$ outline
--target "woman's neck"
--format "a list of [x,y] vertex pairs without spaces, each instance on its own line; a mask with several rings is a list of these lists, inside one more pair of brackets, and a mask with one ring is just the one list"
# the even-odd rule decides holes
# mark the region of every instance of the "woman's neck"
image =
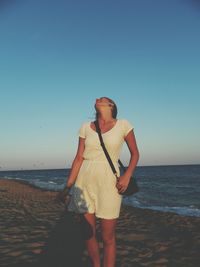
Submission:
[[115,120],[110,113],[111,112],[107,113],[106,112],[104,113],[99,114],[98,119],[102,124],[105,124],[111,122]]

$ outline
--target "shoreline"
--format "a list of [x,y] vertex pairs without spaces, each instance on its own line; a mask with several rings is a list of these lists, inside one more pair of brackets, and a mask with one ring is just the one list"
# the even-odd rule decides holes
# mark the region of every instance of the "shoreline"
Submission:
[[[122,206],[126,206],[135,208],[136,209],[148,210],[153,211],[165,213],[171,213],[175,214],[179,216],[185,217],[189,217],[200,218],[200,216],[194,215],[184,214],[184,213],[182,214],[172,210],[166,210],[161,208],[159,209],[155,209],[148,207],[136,207],[131,205],[127,203],[122,203]],[[29,182],[29,181],[18,178],[4,178],[0,177],[0,181],[3,180],[7,180],[15,182],[19,182],[19,183],[27,185],[32,187],[33,188],[43,191],[45,191],[57,193],[62,190],[59,190],[41,187]],[[1,188],[0,191],[1,193]],[[170,208],[169,206],[168,208]]]

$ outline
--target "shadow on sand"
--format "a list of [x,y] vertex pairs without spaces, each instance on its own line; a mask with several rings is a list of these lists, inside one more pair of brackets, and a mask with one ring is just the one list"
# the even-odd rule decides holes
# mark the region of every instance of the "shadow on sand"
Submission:
[[64,212],[61,217],[60,220],[50,234],[43,251],[39,263],[36,265],[39,266],[60,267],[69,266],[69,262],[72,266],[77,267],[81,266],[81,261],[82,255],[84,248],[84,242],[80,225],[77,217],[76,219],[72,212]]
[[37,260],[31,263],[22,260],[22,261],[19,260],[15,263],[9,264],[5,267],[92,267],[92,263],[89,257],[85,257],[83,262],[83,253],[85,249],[85,240],[90,238],[92,233],[92,229],[89,223],[85,220],[83,215],[78,215],[73,213],[66,210],[61,216],[58,222],[55,226],[50,233],[43,249],[42,253],[39,255]]
[[[92,266],[89,258],[84,264],[82,260],[83,253],[85,249],[85,240],[90,238],[92,236],[93,232],[92,228],[83,215],[84,214],[77,214],[73,212],[67,210],[67,207],[63,213],[62,213],[59,221],[54,228],[50,234],[40,258],[39,262],[33,267],[42,267],[46,266],[51,267],[64,267],[68,266],[79,267],[85,267],[85,263],[87,267]],[[82,205],[86,205],[84,202],[82,195],[82,192],[79,192],[80,200]]]

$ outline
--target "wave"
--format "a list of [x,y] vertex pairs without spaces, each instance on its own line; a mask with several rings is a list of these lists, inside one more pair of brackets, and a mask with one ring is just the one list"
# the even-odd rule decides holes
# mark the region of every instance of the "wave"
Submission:
[[167,206],[155,206],[157,205],[147,206],[143,205],[135,198],[130,199],[125,197],[123,200],[123,202],[125,205],[129,205],[134,207],[146,209],[155,210],[165,212],[173,212],[180,215],[185,216],[191,216],[200,217],[200,209],[196,208],[192,205],[188,207],[183,207],[171,206],[173,207]]
[[55,191],[59,191],[63,189],[64,187],[64,183],[62,184],[58,184],[53,181],[48,181],[44,182],[46,181],[36,180],[30,180],[29,183],[34,185],[39,188],[50,190]]

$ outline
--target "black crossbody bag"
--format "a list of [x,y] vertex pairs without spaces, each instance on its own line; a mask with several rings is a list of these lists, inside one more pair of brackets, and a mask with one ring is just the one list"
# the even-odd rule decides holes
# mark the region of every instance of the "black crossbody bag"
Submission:
[[[94,121],[94,122],[96,129],[97,132],[99,137],[100,143],[102,147],[106,157],[115,176],[117,180],[120,178],[117,176],[117,172],[111,159],[103,141],[102,134],[101,136],[101,131],[98,122],[98,120]],[[138,192],[139,190],[139,188],[136,181],[134,177],[132,176],[130,179],[127,189],[122,193],[120,194],[127,196],[133,195],[133,194]],[[118,162],[120,166],[123,170],[124,171],[126,171],[126,169],[125,167],[119,159]]]

